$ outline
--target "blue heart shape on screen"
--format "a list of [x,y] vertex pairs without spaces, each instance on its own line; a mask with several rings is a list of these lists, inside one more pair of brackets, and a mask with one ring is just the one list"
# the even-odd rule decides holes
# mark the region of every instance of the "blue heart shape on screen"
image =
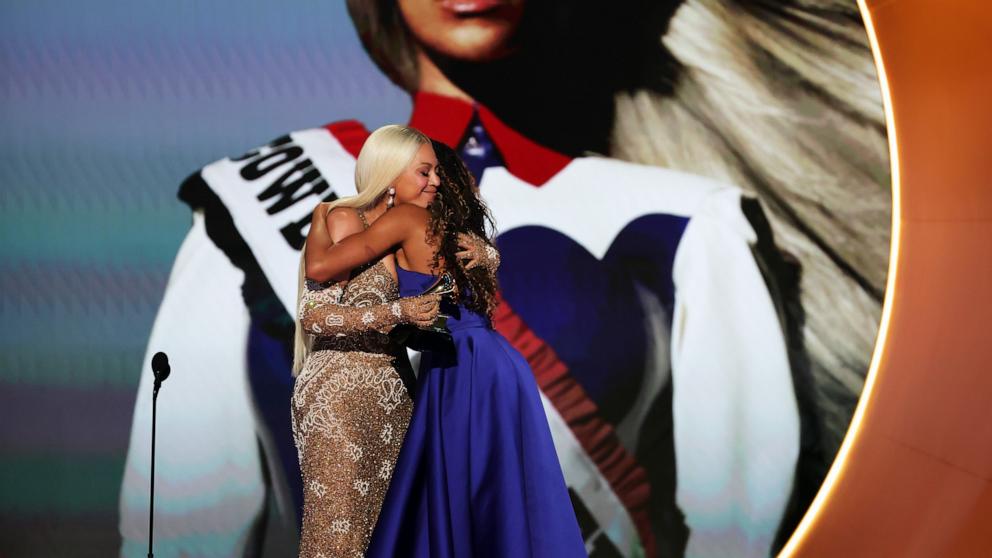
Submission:
[[575,378],[598,405],[604,418],[616,424],[637,396],[647,364],[648,336],[645,326],[646,310],[637,289],[648,292],[657,297],[670,320],[674,297],[671,273],[676,248],[687,223],[687,218],[667,215],[648,215],[632,221],[614,239],[601,261],[570,237],[547,227],[529,226],[513,229],[499,236],[498,245],[503,258],[499,278],[501,290],[508,303],[533,331],[553,348]]

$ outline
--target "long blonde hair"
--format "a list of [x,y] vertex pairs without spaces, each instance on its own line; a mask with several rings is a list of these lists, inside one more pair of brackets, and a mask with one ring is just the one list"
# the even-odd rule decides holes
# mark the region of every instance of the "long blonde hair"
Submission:
[[[393,183],[410,164],[423,144],[430,145],[430,139],[416,128],[399,125],[386,125],[375,130],[366,140],[356,161],[355,180],[357,195],[339,199],[327,205],[325,215],[336,207],[348,207],[366,211],[375,206],[382,198]],[[298,274],[298,294],[296,304],[296,317],[294,347],[294,356],[292,372],[295,378],[303,368],[307,356],[312,349],[313,337],[304,332],[300,319],[302,298],[306,288],[305,263],[306,243],[301,250]]]
[[891,203],[885,123],[880,87],[865,29],[855,0],[805,0],[787,3],[747,2],[740,0],[686,0],[677,11],[662,41],[683,68],[673,95],[661,96],[644,89],[618,94],[611,155],[617,158],[701,174],[731,182],[762,199],[778,245],[796,257],[801,265],[800,298],[805,314],[803,329],[819,409],[823,414],[823,450],[830,459],[835,455],[860,393],[877,332],[888,261]]

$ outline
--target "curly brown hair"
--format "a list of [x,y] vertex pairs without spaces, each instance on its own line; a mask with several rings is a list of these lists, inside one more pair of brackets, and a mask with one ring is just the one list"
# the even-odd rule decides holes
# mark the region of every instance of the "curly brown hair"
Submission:
[[457,154],[452,148],[436,140],[430,140],[438,161],[437,172],[442,182],[429,209],[428,235],[437,248],[432,264],[433,269],[446,269],[457,285],[456,296],[466,307],[491,319],[495,308],[498,285],[496,275],[481,264],[467,271],[456,255],[461,249],[458,245],[458,233],[471,233],[493,246],[490,234],[495,230],[493,219],[489,210],[478,194],[475,180]]

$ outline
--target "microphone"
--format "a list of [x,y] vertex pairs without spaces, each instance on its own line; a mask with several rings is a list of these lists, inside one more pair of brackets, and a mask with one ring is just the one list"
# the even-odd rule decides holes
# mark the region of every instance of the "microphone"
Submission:
[[150,492],[149,519],[149,543],[148,558],[154,558],[152,546],[153,540],[154,498],[155,462],[155,442],[156,438],[155,434],[156,424],[157,395],[162,382],[169,376],[171,370],[166,353],[162,352],[158,352],[152,357],[151,365],[154,375],[152,418],[151,459]]
[[166,380],[170,374],[171,370],[166,353],[162,352],[158,352],[153,356],[151,364],[153,371],[155,380],[154,385],[156,393],[162,383]]

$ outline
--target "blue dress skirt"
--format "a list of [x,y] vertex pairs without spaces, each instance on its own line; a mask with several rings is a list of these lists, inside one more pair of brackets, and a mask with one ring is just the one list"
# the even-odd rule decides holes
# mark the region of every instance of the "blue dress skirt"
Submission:
[[[528,363],[505,339],[491,328],[486,318],[462,306],[447,305],[441,309],[448,316],[455,352],[425,352],[422,356],[412,417],[366,557],[372,558],[415,557],[419,558],[504,557],[574,558],[587,556],[564,480],[538,390]],[[434,276],[397,268],[401,296],[419,295],[436,280]]]

